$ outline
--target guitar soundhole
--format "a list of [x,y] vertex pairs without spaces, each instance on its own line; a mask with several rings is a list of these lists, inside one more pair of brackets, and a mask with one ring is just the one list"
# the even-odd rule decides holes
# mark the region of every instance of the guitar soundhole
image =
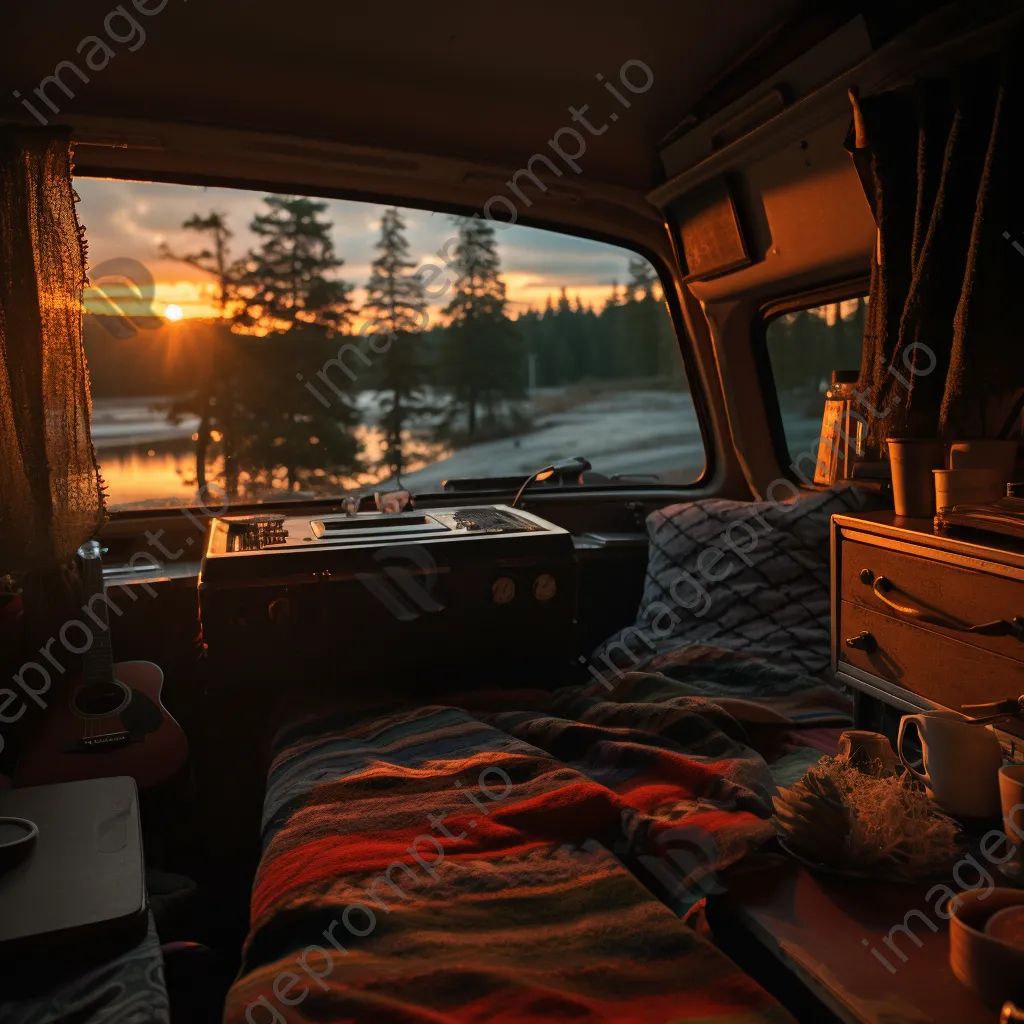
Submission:
[[74,695],[71,702],[73,710],[83,717],[104,717],[114,714],[124,707],[131,695],[124,686],[115,682],[103,682],[81,687]]

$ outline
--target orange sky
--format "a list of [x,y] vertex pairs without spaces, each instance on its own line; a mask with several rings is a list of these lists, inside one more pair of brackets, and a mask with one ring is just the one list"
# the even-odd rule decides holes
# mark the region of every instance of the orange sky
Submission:
[[[90,272],[107,261],[128,258],[142,263],[157,284],[151,312],[163,316],[169,303],[180,307],[185,317],[216,315],[215,288],[210,275],[185,263],[159,255],[165,243],[176,253],[189,253],[209,244],[209,239],[182,228],[185,219],[215,209],[224,214],[231,231],[229,258],[236,258],[259,242],[249,228],[252,217],[263,209],[263,193],[226,189],[164,184],[75,178],[75,187],[81,199],[78,210],[88,240]],[[530,307],[543,308],[549,297],[556,302],[563,285],[571,299],[600,308],[609,296],[613,282],[626,283],[630,252],[614,245],[543,230],[517,226],[501,230],[498,237],[502,274],[507,286],[510,310],[514,316]],[[331,199],[323,216],[331,222],[336,254],[345,261],[339,276],[354,285],[352,296],[357,309],[362,302],[379,235],[382,205]],[[448,215],[404,209],[411,260],[415,266],[440,265],[437,249],[451,239],[456,227]],[[448,298],[442,295],[431,308],[431,320],[437,323]]]
[[[155,315],[164,315],[168,304],[179,305],[185,317],[212,317],[218,314],[216,302],[217,288],[212,278],[198,269],[167,260],[154,260],[147,265],[156,280],[156,292],[152,307]],[[529,308],[543,308],[549,298],[556,304],[560,295],[560,287],[538,275],[521,272],[508,272],[503,275],[507,288],[510,310],[515,316]],[[585,285],[567,288],[569,297],[575,305],[577,297],[586,305],[600,310],[610,295],[610,286],[597,284]],[[353,288],[352,293],[354,305],[358,308],[365,299],[365,288]],[[430,307],[432,323],[440,319],[444,302]],[[86,310],[93,312],[101,312],[88,293],[85,298]]]

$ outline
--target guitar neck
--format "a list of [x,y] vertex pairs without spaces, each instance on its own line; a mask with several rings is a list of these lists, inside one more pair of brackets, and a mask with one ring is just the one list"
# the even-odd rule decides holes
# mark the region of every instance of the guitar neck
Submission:
[[96,625],[93,631],[93,641],[83,655],[83,675],[86,685],[108,682],[114,679],[112,647],[109,628],[108,607],[105,600],[101,547],[97,541],[87,541],[77,550],[83,583],[85,606]]

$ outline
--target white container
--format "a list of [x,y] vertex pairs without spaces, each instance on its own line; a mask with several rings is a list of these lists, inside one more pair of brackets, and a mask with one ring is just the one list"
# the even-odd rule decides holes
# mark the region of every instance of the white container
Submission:
[[986,504],[1000,499],[1004,494],[1005,482],[999,469],[990,468],[986,469],[933,469],[935,494],[935,504],[938,509],[959,505]]
[[[972,723],[957,713],[949,711],[931,711],[902,716],[898,733],[896,752],[911,776],[924,784],[928,797],[947,813],[956,818],[990,818],[999,815],[1002,806],[999,781],[999,770],[1002,765],[1002,752],[999,741],[992,726]],[[922,750],[923,771],[918,769],[907,757],[904,744],[907,732],[910,727],[916,728]]]

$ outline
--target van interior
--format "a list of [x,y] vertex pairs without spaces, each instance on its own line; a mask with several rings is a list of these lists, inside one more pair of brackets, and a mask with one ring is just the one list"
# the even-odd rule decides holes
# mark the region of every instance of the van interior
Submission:
[[1024,350],[1024,206],[1020,192],[1024,7],[1016,2],[742,0],[437,6],[170,0],[9,5],[0,52],[0,1022],[23,1024],[382,1022],[989,1022],[1024,1020]]

